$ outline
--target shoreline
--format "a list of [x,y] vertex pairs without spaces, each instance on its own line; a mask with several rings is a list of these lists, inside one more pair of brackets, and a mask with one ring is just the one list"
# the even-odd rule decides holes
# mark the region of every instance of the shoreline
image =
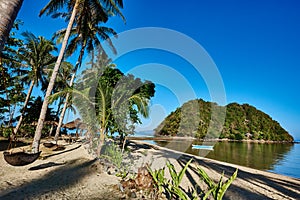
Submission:
[[300,143],[300,141],[280,141],[262,140],[255,140],[249,139],[235,140],[226,138],[222,139],[217,138],[215,139],[199,139],[194,137],[188,136],[168,136],[158,135],[155,135],[151,136],[131,136],[126,138],[129,140],[196,140],[206,142],[240,142],[259,143],[291,143],[296,144]]

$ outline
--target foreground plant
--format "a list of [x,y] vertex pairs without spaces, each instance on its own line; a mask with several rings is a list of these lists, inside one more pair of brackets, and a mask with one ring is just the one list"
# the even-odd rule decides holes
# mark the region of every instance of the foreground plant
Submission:
[[191,158],[181,170],[178,174],[173,164],[169,162],[167,164],[168,169],[171,176],[171,182],[168,182],[167,192],[171,195],[169,196],[174,196],[174,195],[184,200],[188,200],[189,198],[188,196],[180,186],[183,176],[185,173],[189,165],[192,161],[192,159]]
[[203,199],[207,199],[210,195],[217,200],[221,200],[228,188],[237,176],[238,168],[234,173],[227,181],[223,182],[223,178],[224,174],[223,173],[220,179],[217,184],[212,180],[204,170],[199,167],[197,169],[198,174],[201,180],[202,180],[207,184],[209,189],[204,195],[202,191],[198,194],[197,189],[198,185],[197,185],[188,191],[193,191],[190,198],[189,194],[180,186],[183,176],[188,168],[192,160],[191,158],[186,164],[178,174],[173,164],[169,162],[167,164],[168,169],[171,176],[171,180],[167,180],[165,176],[165,168],[159,169],[153,171],[149,166],[148,169],[149,172],[152,177],[154,186],[157,190],[158,193],[157,196],[161,196],[164,192],[166,194],[168,199],[173,199],[173,198],[177,199],[188,200],[193,199],[191,200],[196,200],[200,198]]
[[223,183],[223,181],[224,171],[218,183],[214,183],[214,182],[207,174],[204,170],[198,167],[198,173],[203,181],[208,185],[209,189],[208,191],[203,198],[203,199],[207,199],[212,193],[213,198],[217,200],[221,200],[223,197],[228,188],[231,184],[236,178],[237,177],[238,169],[237,169],[229,179]]
[[149,166],[147,168],[151,176],[152,176],[153,182],[154,187],[156,188],[158,193],[157,195],[161,195],[163,192],[165,187],[166,189],[167,185],[167,179],[165,177],[165,168],[160,169],[156,170],[153,171]]

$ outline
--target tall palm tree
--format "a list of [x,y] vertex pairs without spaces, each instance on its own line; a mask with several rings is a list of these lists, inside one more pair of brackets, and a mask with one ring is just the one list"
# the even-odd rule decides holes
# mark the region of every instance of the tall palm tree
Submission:
[[[89,2],[88,0],[51,0],[42,10],[40,14],[41,15],[45,13],[48,14],[53,14],[51,13],[57,14],[57,10],[66,6],[69,11],[73,10],[71,16],[70,14],[69,22],[63,41],[61,50],[58,57],[56,64],[47,89],[44,102],[42,108],[40,116],[36,130],[32,147],[33,152],[39,152],[39,145],[41,137],[42,130],[48,105],[48,98],[50,95],[53,88],[59,67],[63,58],[70,34],[75,18],[79,18],[81,16],[76,16],[77,12],[80,8],[84,7],[84,3]],[[123,7],[123,0],[89,0],[96,3],[92,4],[95,5],[96,11],[102,11],[100,12],[92,12],[91,14],[92,16],[101,15],[106,16],[111,12],[123,16],[119,9]]]
[[8,36],[10,31],[13,26],[14,22],[21,7],[23,2],[23,0],[1,0],[0,3],[0,20],[1,18],[0,27],[0,52],[2,51],[4,44]]
[[[50,96],[54,86],[58,71],[61,64],[68,41],[71,29],[73,25],[75,18],[77,9],[79,5],[80,0],[76,0],[75,4],[73,7],[72,13],[68,24],[66,33],[62,44],[61,49],[53,70],[46,92],[40,114],[33,141],[32,146],[32,152],[36,154],[39,150],[40,141],[42,133],[42,131],[45,119],[48,107],[48,97]],[[54,10],[59,9],[57,8],[63,7],[64,2],[63,0],[56,2],[57,4],[56,6],[54,0],[52,0],[47,4],[46,8],[50,4],[54,4],[53,7]]]
[[[80,18],[83,21],[76,22],[76,25],[71,32],[71,39],[66,51],[67,55],[71,55],[79,48],[80,52],[75,66],[70,83],[70,87],[72,87],[78,69],[81,65],[85,50],[89,53],[95,49],[101,49],[102,53],[104,51],[101,45],[101,40],[107,40],[114,54],[116,51],[110,39],[110,35],[116,36],[116,32],[113,29],[101,26],[98,25],[98,21],[92,18],[91,20],[87,19],[90,14],[79,13],[84,16]],[[56,140],[57,140],[65,113],[67,107],[70,94],[67,94],[65,103],[60,117],[60,121],[57,128],[55,136]],[[62,36],[65,34],[65,30],[56,32],[55,37],[61,42]],[[93,10],[88,8],[82,10]],[[98,20],[102,20],[101,18]]]
[[19,54],[21,61],[25,62],[25,66],[29,68],[29,70],[25,69],[25,75],[20,77],[21,81],[29,84],[27,95],[24,103],[22,112],[14,133],[16,135],[21,125],[23,119],[23,115],[25,111],[32,92],[34,86],[39,86],[39,83],[42,83],[42,85],[46,85],[46,79],[44,75],[46,68],[53,64],[57,58],[50,53],[56,50],[56,48],[53,42],[48,40],[41,36],[37,37],[33,34],[29,32],[25,32],[21,34],[24,36],[25,43],[23,47],[19,49]]

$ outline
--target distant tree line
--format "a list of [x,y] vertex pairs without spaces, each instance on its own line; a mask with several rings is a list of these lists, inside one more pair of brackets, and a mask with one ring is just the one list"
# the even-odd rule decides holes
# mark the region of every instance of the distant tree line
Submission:
[[[226,138],[234,140],[250,139],[255,140],[282,141],[293,141],[293,137],[276,121],[271,118],[270,116],[263,112],[248,104],[229,103],[225,108],[214,103],[205,101],[201,99],[189,101],[166,117],[164,121],[155,129],[155,134],[158,135],[181,136],[192,136],[200,139],[215,138],[221,139]],[[226,110],[225,120],[217,120],[218,114],[221,115]]]

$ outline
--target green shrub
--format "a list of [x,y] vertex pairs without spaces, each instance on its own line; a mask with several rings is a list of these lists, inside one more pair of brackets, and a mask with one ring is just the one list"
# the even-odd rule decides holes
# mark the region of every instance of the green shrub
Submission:
[[106,144],[103,148],[103,151],[101,155],[101,157],[103,157],[107,159],[118,168],[120,169],[122,164],[123,156],[123,155],[119,146],[114,143],[108,143],[110,144]]
[[8,138],[10,135],[12,131],[11,128],[4,128],[2,133],[3,137]]

